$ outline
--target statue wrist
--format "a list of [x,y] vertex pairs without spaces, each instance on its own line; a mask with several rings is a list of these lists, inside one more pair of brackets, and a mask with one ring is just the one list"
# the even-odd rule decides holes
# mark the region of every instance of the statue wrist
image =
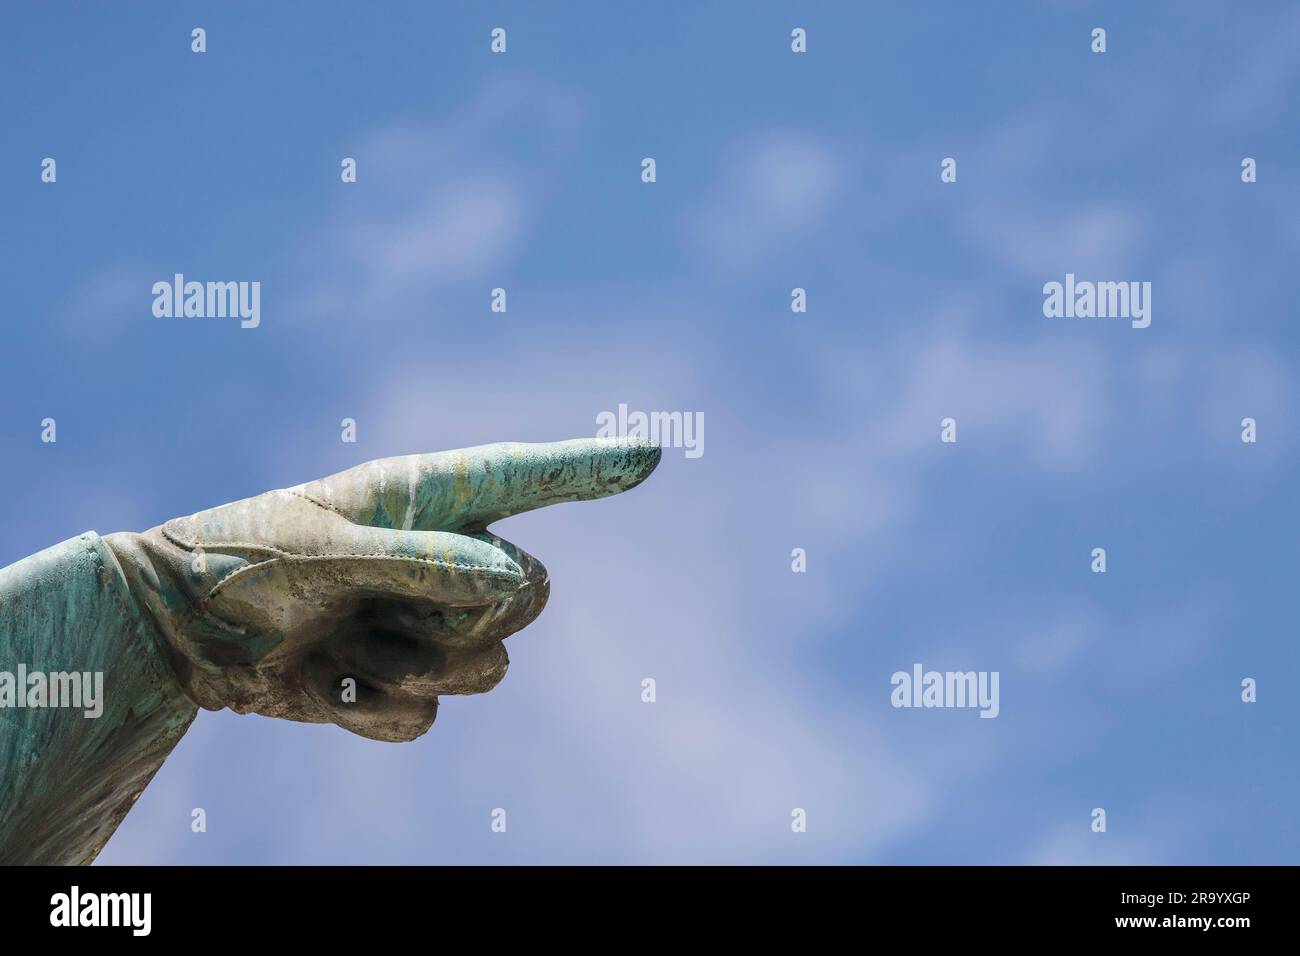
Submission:
[[102,539],[119,563],[131,595],[152,627],[159,653],[190,700],[205,709],[218,710],[228,704],[223,690],[222,668],[194,653],[190,634],[205,593],[203,577],[190,571],[194,556],[174,544],[156,528],[144,533],[122,532],[106,535]]

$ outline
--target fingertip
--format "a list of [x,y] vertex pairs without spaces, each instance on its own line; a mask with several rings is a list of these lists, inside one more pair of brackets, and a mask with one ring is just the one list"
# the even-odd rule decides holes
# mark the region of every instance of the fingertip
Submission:
[[637,438],[628,440],[625,453],[627,457],[625,490],[635,487],[644,481],[658,466],[662,458],[662,448],[647,438]]
[[575,452],[575,458],[588,458],[591,463],[591,474],[598,482],[595,496],[617,493],[631,489],[645,480],[657,468],[662,456],[662,449],[648,438],[636,436],[626,437],[604,437],[585,440]]

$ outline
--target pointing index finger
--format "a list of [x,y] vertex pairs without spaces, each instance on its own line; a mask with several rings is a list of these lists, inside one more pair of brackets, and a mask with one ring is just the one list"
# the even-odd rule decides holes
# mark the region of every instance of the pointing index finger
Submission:
[[623,492],[642,482],[655,468],[661,457],[660,448],[641,438],[586,438],[548,443],[498,443],[445,452],[381,459],[294,489],[358,523],[380,527],[426,530],[479,529],[496,520],[556,503],[594,499]]

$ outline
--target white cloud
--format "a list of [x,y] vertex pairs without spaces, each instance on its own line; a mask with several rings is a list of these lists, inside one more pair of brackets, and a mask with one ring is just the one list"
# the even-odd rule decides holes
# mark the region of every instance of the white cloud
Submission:
[[[426,313],[437,290],[481,280],[506,266],[524,249],[531,222],[549,194],[549,179],[571,154],[585,114],[579,98],[546,84],[503,80],[488,85],[477,98],[435,123],[396,123],[363,136],[353,152],[358,163],[358,183],[346,186],[325,222],[302,236],[292,258],[308,267],[315,277],[297,291],[287,312],[317,323],[323,316],[385,316],[386,321],[414,320]],[[364,191],[365,203],[354,202],[351,191]]]
[[1110,832],[1093,834],[1090,829],[1090,814],[1091,807],[1080,809],[1079,820],[1076,824],[1064,824],[1043,836],[1025,864],[1037,866],[1069,866],[1086,865],[1109,866],[1130,866],[1153,865],[1162,861],[1156,858],[1150,844],[1146,840],[1132,838]]
[[1133,274],[1133,257],[1147,233],[1146,216],[1131,204],[1086,204],[1055,209],[1002,202],[976,205],[960,219],[960,230],[973,248],[1042,283],[1072,272],[1082,279],[1130,280],[1143,278]]
[[722,160],[722,184],[690,217],[689,244],[713,266],[727,272],[747,272],[761,269],[765,260],[784,243],[804,235],[825,218],[842,186],[842,165],[834,150],[803,134],[791,133],[770,136],[733,147]]
[[395,220],[364,221],[343,228],[345,241],[353,257],[364,265],[367,280],[377,297],[396,300],[439,282],[480,278],[514,249],[523,231],[524,199],[507,179],[464,178],[452,183],[439,185]]

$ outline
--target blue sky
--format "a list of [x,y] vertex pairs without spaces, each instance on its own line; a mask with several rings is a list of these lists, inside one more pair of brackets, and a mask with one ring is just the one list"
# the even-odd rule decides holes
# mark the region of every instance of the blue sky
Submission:
[[[369,742],[335,728],[203,712],[99,859],[104,863],[375,862],[1295,863],[1300,842],[1294,720],[1297,430],[1294,265],[1300,246],[1299,142],[1288,108],[1300,86],[1300,16],[1290,4],[1168,3],[659,3],[285,4],[10,5],[0,15],[0,248],[8,319],[0,366],[0,565],[81,532],[131,530],[390,454],[595,434],[597,414],[619,407],[704,413],[705,454],[669,450],[656,476],[626,496],[520,515],[497,529],[548,564],[554,591],[544,616],[509,642],[511,673],[489,696],[445,699],[433,731],[408,746]],[[891,708],[890,675],[914,665],[1001,673],[1001,714]],[[150,286],[179,272],[195,280],[260,280],[262,324],[153,317]],[[1042,285],[1065,276],[1152,282],[1152,323],[1044,318]],[[508,53],[489,54],[489,30],[507,29]],[[342,157],[358,159],[358,183],[340,183]],[[1092,548],[1107,548],[1108,573],[1089,573]],[[491,288],[507,288],[509,312],[489,311]],[[794,26],[808,29],[808,54],[789,51]],[[939,443],[941,418],[957,419],[958,442]],[[939,161],[957,158],[958,182],[940,183]],[[342,417],[357,419],[357,444],[338,440]],[[808,289],[808,313],[790,312],[793,287]],[[207,29],[208,53],[190,52],[192,27]],[[1258,183],[1240,181],[1241,158],[1257,159]],[[57,444],[40,442],[42,418],[58,420]],[[508,809],[508,833],[490,832],[494,807]],[[1239,700],[1245,676],[1259,681],[1258,703]],[[57,158],[58,183],[39,181],[45,156]],[[1258,443],[1239,440],[1245,416],[1258,420]],[[1107,809],[1107,833],[1090,832],[1092,808]],[[808,811],[807,833],[790,832],[793,807]],[[656,158],[658,182],[640,182],[644,156]],[[642,678],[657,680],[658,702],[641,703]],[[206,809],[208,832],[190,832],[192,808]],[[807,549],[807,573],[790,572],[794,547]],[[1096,26],[1107,29],[1107,53],[1088,48]]]

